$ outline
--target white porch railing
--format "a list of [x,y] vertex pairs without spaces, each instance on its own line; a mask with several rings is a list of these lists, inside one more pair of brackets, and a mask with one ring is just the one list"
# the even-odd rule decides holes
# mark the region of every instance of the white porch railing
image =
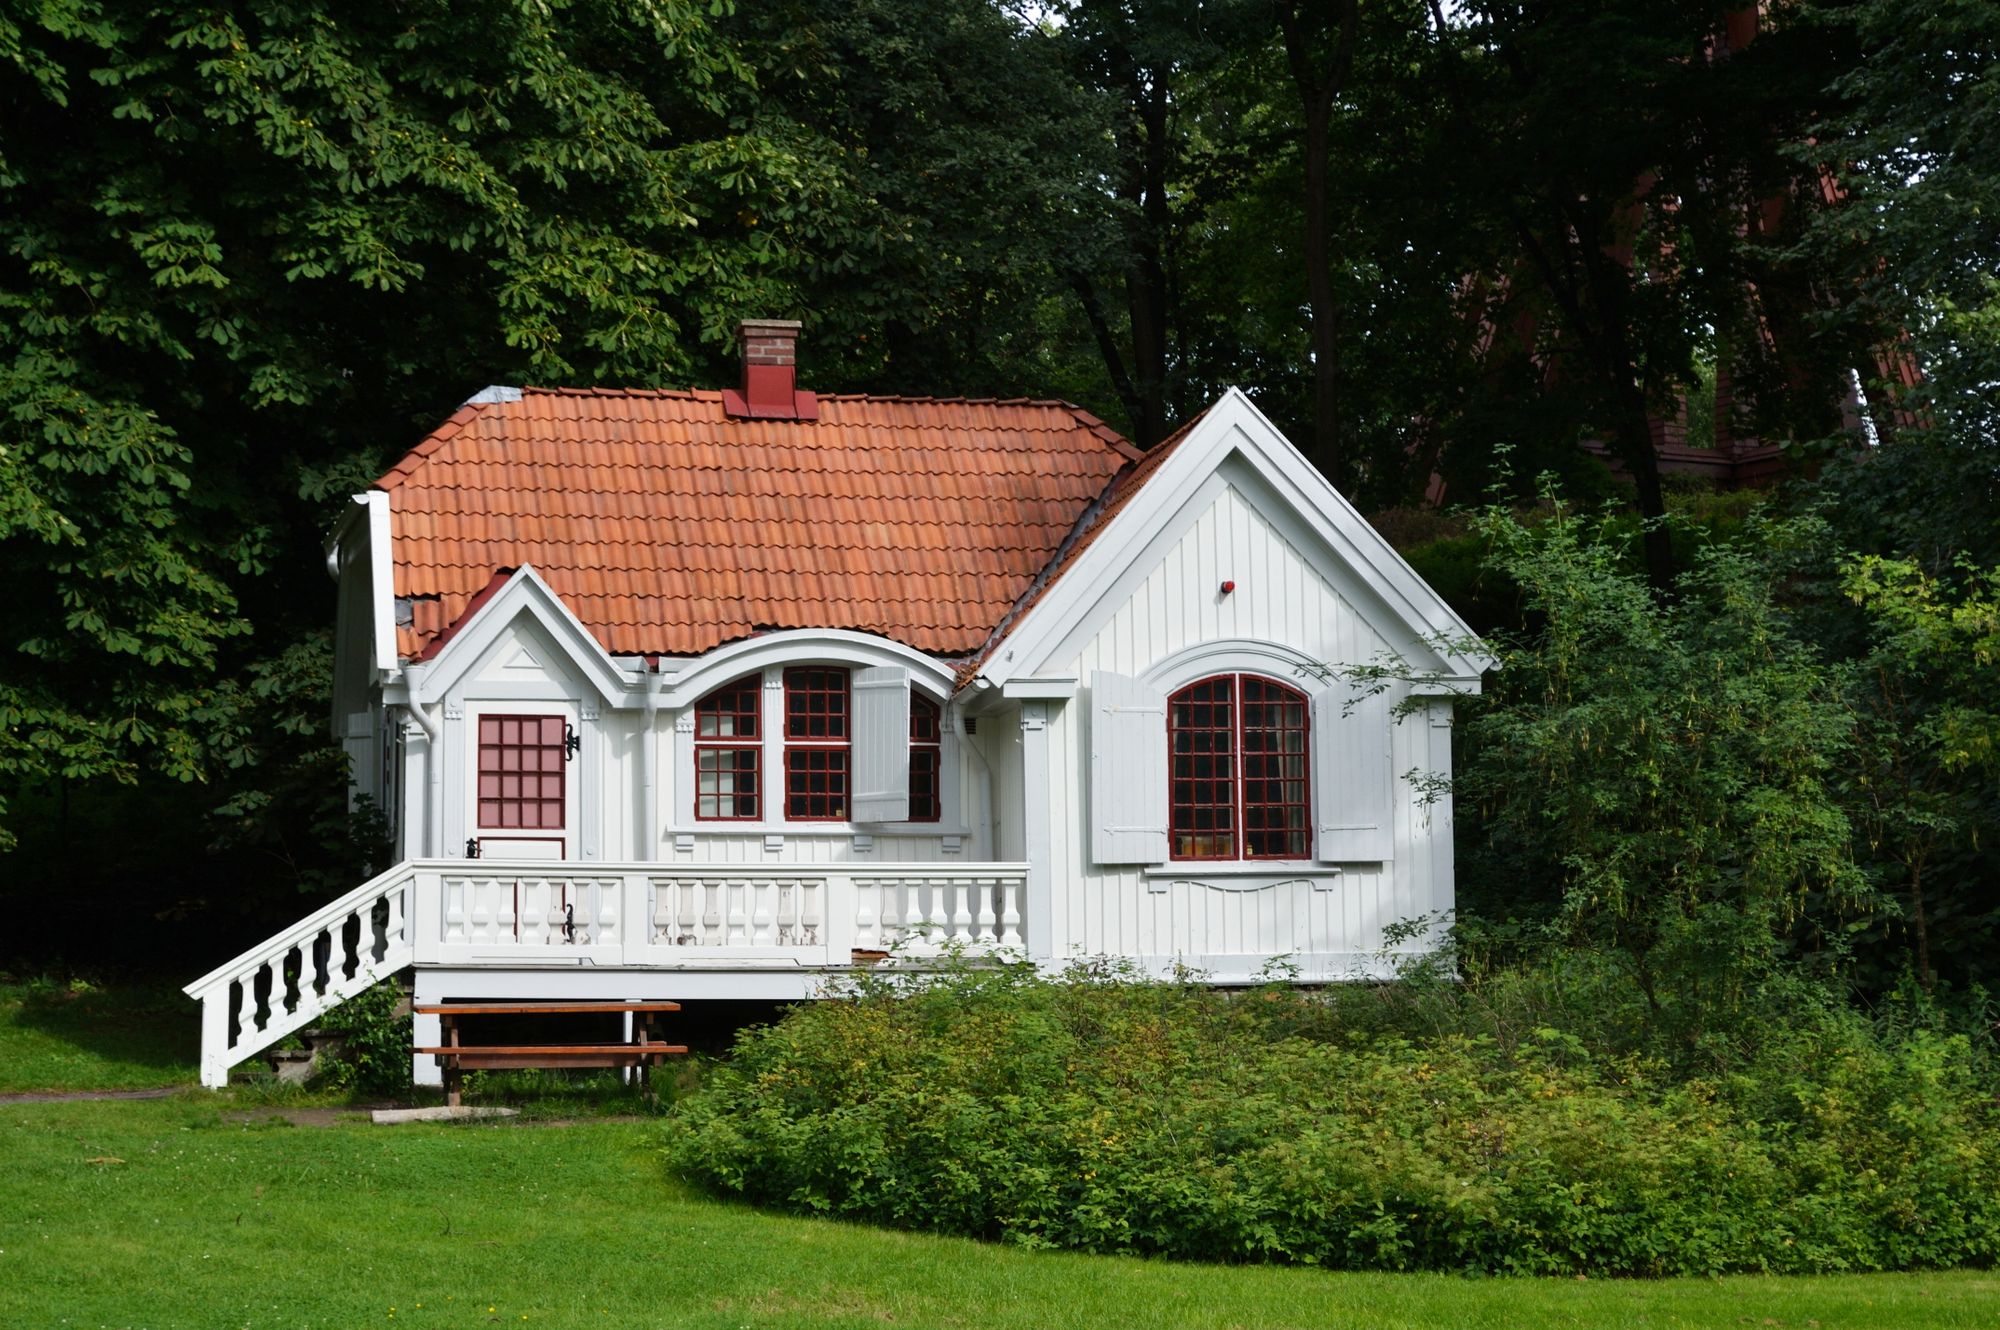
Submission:
[[201,1077],[202,1084],[216,1088],[226,1084],[229,1068],[304,1027],[329,1010],[411,963],[412,865],[406,862],[393,868],[192,983],[184,991],[202,1004]]
[[202,1083],[225,1085],[228,1069],[305,1026],[375,982],[411,964],[448,967],[609,967],[651,969],[825,969],[850,965],[856,951],[888,950],[919,958],[953,945],[971,951],[1021,947],[1026,864],[836,864],[767,866],[408,860],[186,987],[203,1006]]

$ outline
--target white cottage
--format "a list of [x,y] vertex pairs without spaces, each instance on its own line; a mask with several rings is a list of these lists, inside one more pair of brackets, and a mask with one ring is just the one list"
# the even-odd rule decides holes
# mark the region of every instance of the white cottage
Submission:
[[[1448,913],[1454,901],[1451,806],[1424,793],[1449,768],[1452,697],[1477,691],[1487,660],[1458,617],[1238,391],[1144,454],[1083,410],[1057,402],[812,395],[794,384],[794,323],[746,323],[744,385],[721,393],[487,388],[354,501],[327,548],[339,595],[334,732],[351,754],[355,790],[390,813],[399,863],[187,988],[204,1006],[204,1084],[387,974],[413,967],[417,1001],[797,999],[884,952],[908,960],[944,944],[1017,950],[1051,964],[1097,954],[1244,983],[1279,959],[1307,983],[1374,975],[1386,964],[1385,926]],[[1327,671],[1392,654],[1435,681],[1368,696]],[[418,1043],[435,1043],[435,1018],[418,1017]]]

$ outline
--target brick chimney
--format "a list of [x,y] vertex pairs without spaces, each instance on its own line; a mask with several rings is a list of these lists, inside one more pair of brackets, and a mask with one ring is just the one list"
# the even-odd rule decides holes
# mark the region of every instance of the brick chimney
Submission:
[[816,393],[799,391],[796,386],[796,349],[801,323],[795,320],[744,319],[737,328],[743,360],[742,388],[722,390],[726,414],[738,418],[817,420],[818,414]]

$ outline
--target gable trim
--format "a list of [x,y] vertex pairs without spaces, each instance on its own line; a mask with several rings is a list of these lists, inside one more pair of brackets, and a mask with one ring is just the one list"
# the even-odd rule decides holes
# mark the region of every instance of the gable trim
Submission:
[[[1124,581],[1190,504],[1227,483],[1219,473],[1232,458],[1239,458],[1288,513],[1263,514],[1283,531],[1286,514],[1303,524],[1327,552],[1351,568],[1391,623],[1376,625],[1378,632],[1399,625],[1408,639],[1440,657],[1445,678],[1475,692],[1480,675],[1496,663],[1460,618],[1238,389],[1231,388],[1207,412],[1132,498],[1021,619],[981,668],[981,678],[1000,686],[1016,675],[1032,675],[1066,664],[1058,656],[1083,622],[1104,604],[1106,588]],[[1439,640],[1472,646],[1440,651],[1434,644]]]
[[848,630],[799,629],[774,632],[725,645],[703,655],[682,661],[659,695],[658,706],[677,710],[691,705],[712,690],[744,674],[771,666],[824,662],[850,666],[899,666],[907,670],[912,681],[940,699],[950,699],[953,669],[936,658],[891,639]]
[[524,565],[510,575],[499,574],[452,629],[436,652],[405,672],[412,704],[423,705],[454,693],[495,646],[509,625],[524,614],[539,625],[581,683],[595,689],[604,703],[621,705],[633,684],[532,566]]

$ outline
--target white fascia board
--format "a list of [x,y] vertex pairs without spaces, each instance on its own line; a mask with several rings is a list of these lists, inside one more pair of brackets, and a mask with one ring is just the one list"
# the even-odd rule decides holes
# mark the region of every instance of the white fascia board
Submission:
[[370,659],[379,679],[398,673],[401,665],[396,649],[388,496],[387,492],[369,491],[351,495],[349,506],[342,512],[324,546],[327,572],[337,583],[348,574],[343,552],[354,537],[355,526],[366,523],[361,543],[369,557],[371,629]]
[[1016,677],[1007,681],[999,691],[1008,700],[1038,700],[1049,701],[1066,700],[1075,695],[1079,680],[1075,677],[1046,677],[1026,678]]
[[396,671],[401,665],[397,649],[389,494],[383,491],[370,491],[353,497],[365,509],[367,519],[373,640],[373,664],[378,672]]
[[444,697],[457,682],[480,661],[511,622],[524,612],[532,617],[564,653],[582,678],[596,688],[607,705],[618,708],[642,705],[641,680],[620,669],[604,649],[532,567],[524,565],[511,576],[506,585],[475,613],[424,667],[419,678],[410,680],[408,701],[422,705]]
[[[1232,455],[1238,456],[1313,530],[1325,547],[1368,581],[1383,608],[1415,639],[1435,650],[1435,641],[1477,641],[1468,626],[1238,389],[1232,387],[1211,407],[1155,473],[1009,635],[1000,652],[982,668],[980,677],[997,686],[1067,662],[1050,659],[1121,572],[1141,554],[1161,525],[1181,510]],[[1455,682],[1474,681],[1496,662],[1481,648],[1440,652],[1445,676]]]
[[898,665],[909,670],[913,679],[927,682],[938,695],[949,698],[955,673],[951,666],[916,649],[884,637],[847,630],[799,629],[768,633],[726,644],[698,657],[661,661],[661,673],[667,679],[657,704],[673,710],[688,706],[714,689],[742,675],[771,666],[823,662],[850,665]]

